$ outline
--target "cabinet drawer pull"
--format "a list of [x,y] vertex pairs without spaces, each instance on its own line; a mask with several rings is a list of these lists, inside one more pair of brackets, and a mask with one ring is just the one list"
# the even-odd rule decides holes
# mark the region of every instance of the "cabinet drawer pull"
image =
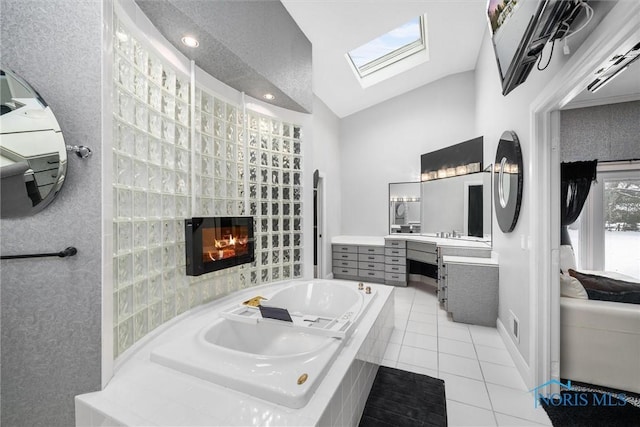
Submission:
[[393,254],[399,254],[399,251],[393,250],[390,252]]
[[376,266],[373,264],[368,264],[368,267],[373,268]]
[[348,258],[350,256],[346,255],[343,255],[340,257],[344,258]]
[[397,271],[400,269],[397,267],[392,267],[391,270]]
[[372,256],[366,258],[369,260],[375,260],[375,257],[370,257]]
[[391,278],[395,279],[399,279],[400,277],[396,275],[391,275]]
[[373,272],[368,272],[367,274],[370,276],[374,276],[376,274]]
[[348,262],[342,262],[341,265],[344,266],[348,266],[349,265]]
[[367,249],[368,252],[375,252],[375,249],[371,248]]
[[340,271],[343,273],[349,273],[349,271],[344,269]]

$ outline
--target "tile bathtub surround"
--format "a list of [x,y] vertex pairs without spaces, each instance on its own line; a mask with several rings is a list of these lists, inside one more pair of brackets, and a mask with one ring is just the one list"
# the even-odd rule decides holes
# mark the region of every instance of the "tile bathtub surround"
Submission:
[[548,417],[542,408],[535,408],[533,399],[520,376],[496,329],[453,322],[446,312],[440,308],[433,287],[412,281],[407,288],[396,288],[395,293],[395,326],[382,365],[428,375],[445,381],[448,426],[478,426],[551,425]]
[[371,285],[378,293],[360,320],[355,333],[347,341],[330,367],[326,376],[307,405],[298,410],[276,405],[153,363],[148,359],[152,349],[194,330],[199,330],[216,320],[221,310],[254,296],[256,292],[267,294],[287,285],[287,283],[261,285],[251,289],[242,290],[200,307],[180,318],[176,319],[148,335],[119,367],[111,381],[103,391],[76,396],[77,425],[95,426],[100,425],[165,425],[196,426],[235,425],[332,426],[357,425],[369,391],[375,377],[380,362],[393,327],[394,313],[393,288],[382,285]]
[[[114,21],[113,207],[114,357],[118,356],[159,325],[192,308],[240,289],[264,283],[302,276],[302,169],[301,130],[299,126],[249,111],[245,114],[243,107],[226,101],[196,82],[194,106],[190,104],[191,78],[180,73],[156,52],[137,40],[116,15]],[[193,278],[185,275],[185,250],[184,219],[193,216],[231,216],[250,215],[255,218],[256,260],[253,264],[240,266]],[[196,137],[191,140],[192,128]]]

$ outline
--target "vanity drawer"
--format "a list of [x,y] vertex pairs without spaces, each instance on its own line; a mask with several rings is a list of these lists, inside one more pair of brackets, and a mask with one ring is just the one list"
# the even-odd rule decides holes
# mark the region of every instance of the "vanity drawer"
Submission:
[[358,266],[358,262],[356,261],[342,260],[334,260],[333,263],[334,268],[357,268]]
[[358,269],[356,268],[344,268],[334,267],[333,270],[333,274],[339,276],[348,276],[357,277],[358,275]]
[[358,257],[358,261],[364,262],[375,263],[382,263],[382,265],[385,261],[385,256],[383,255],[375,255],[363,254],[359,254]]
[[359,277],[365,279],[369,278],[380,279],[384,280],[385,278],[385,272],[381,270],[359,270]]
[[359,246],[358,248],[358,252],[359,254],[380,255],[384,255],[384,247],[380,246]]
[[386,272],[385,275],[385,282],[405,283],[406,281],[406,274],[398,273],[392,273]]
[[388,264],[399,265],[406,266],[406,257],[396,257],[386,256],[385,259],[385,263]]
[[339,245],[333,244],[335,245],[332,245],[333,252],[358,253],[358,246],[354,245]]
[[437,265],[437,254],[433,253],[424,252],[411,249],[407,249],[407,259],[414,260],[430,264]]
[[[53,184],[57,181],[58,177],[58,169],[53,170],[38,172],[34,174],[36,182],[38,187],[42,188],[44,186]],[[47,193],[42,193],[45,194]]]
[[36,173],[50,170],[54,170],[57,177],[57,171],[59,167],[59,154],[52,154],[39,157],[32,157],[28,159],[29,167]]
[[388,239],[386,240],[385,241],[385,248],[396,248],[405,249],[406,247],[406,241],[404,240],[392,240]]
[[333,252],[333,259],[336,260],[340,260],[357,261],[358,259],[358,254],[356,253],[349,253]]
[[406,256],[406,249],[400,248],[385,248],[385,255],[387,256],[398,257],[402,257]]
[[361,270],[379,270],[381,271],[385,269],[385,264],[373,262],[364,262],[360,261],[359,263],[358,261],[358,268]]
[[408,242],[407,243],[407,250],[411,250],[431,253],[435,254],[437,250],[437,246],[435,243],[425,242],[414,242],[410,241]]
[[391,265],[387,264],[386,266],[385,264],[385,272],[389,273],[393,273],[400,274],[398,273],[405,274],[406,272],[406,266],[404,265]]

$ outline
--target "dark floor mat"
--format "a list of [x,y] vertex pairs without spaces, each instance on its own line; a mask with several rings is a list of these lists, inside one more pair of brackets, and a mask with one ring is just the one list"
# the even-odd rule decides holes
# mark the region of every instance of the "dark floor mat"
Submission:
[[[571,390],[561,390],[562,398],[554,401],[540,402],[554,426],[558,427],[573,426],[577,427],[590,426],[624,427],[640,425],[640,395],[634,393],[573,381],[571,385]],[[562,384],[568,384],[566,380],[562,380]]]
[[444,381],[424,375],[382,366],[378,371],[364,409],[359,427],[383,427],[392,426],[396,427],[447,426],[445,390]]

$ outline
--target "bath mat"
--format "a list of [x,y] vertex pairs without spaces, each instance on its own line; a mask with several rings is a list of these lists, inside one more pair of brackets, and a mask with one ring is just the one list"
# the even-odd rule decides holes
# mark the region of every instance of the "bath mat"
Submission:
[[[542,400],[541,404],[551,421],[553,426],[595,426],[620,427],[635,426],[639,425],[640,415],[640,395],[633,393],[579,382],[571,381],[571,390],[561,390],[562,401],[556,400],[557,404],[548,403]],[[564,384],[568,384],[567,380],[560,380]]]
[[444,381],[424,375],[382,366],[380,366],[365,406],[359,427],[405,427],[447,426],[445,390]]

